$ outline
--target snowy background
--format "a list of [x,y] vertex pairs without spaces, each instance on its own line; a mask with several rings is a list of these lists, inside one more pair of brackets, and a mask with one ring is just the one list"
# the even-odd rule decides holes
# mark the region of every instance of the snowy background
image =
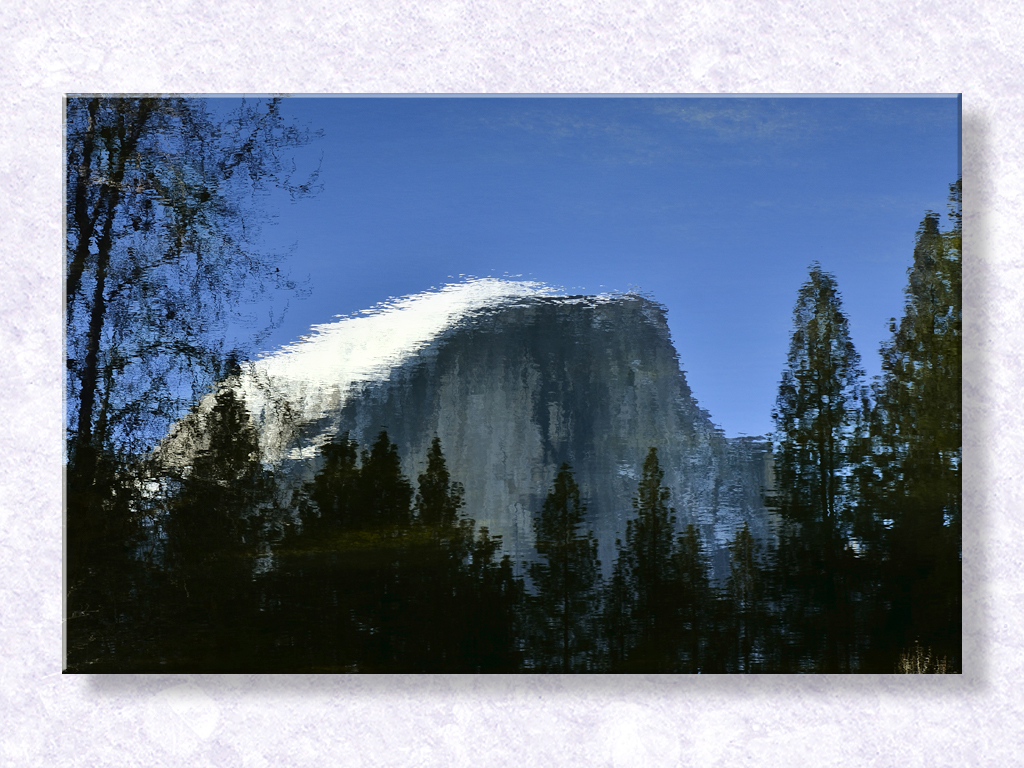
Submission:
[[[189,2],[95,3],[21,0],[0,9],[0,75],[5,97],[0,114],[0,265],[0,393],[0,763],[12,765],[445,765],[714,766],[1002,766],[1019,764],[1024,753],[1024,515],[1020,515],[1024,417],[1021,401],[1024,243],[1013,223],[1024,208],[1024,92],[1023,13],[1009,4],[945,0],[912,7],[872,0],[860,3],[721,2],[705,7],[653,1],[548,3],[508,0],[415,3]],[[61,676],[61,664],[62,101],[64,92],[287,92],[962,92],[966,251],[964,624],[964,675],[949,678],[797,677],[736,678],[391,676],[387,677]]]

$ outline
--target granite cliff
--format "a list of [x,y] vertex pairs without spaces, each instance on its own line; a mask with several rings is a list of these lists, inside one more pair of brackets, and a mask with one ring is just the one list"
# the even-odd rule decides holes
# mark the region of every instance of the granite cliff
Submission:
[[[680,529],[694,522],[713,555],[714,572],[721,577],[727,568],[725,544],[745,522],[760,540],[772,534],[760,497],[765,477],[765,444],[753,438],[726,439],[692,397],[660,304],[639,295],[563,296],[532,283],[480,280],[409,298],[318,328],[303,341],[249,364],[232,384],[244,397],[260,433],[264,461],[279,467],[296,484],[312,477],[320,465],[319,447],[344,432],[367,447],[383,429],[399,447],[407,477],[414,480],[423,467],[431,438],[439,435],[452,477],[466,486],[466,513],[498,535],[516,563],[532,557],[532,522],[562,461],[571,464],[587,505],[587,519],[599,542],[599,555],[607,573],[614,559],[616,540],[623,537],[643,460],[649,448],[656,446]],[[182,427],[164,443],[164,455],[185,462],[198,431]],[[202,404],[191,417],[193,426],[201,422]]]

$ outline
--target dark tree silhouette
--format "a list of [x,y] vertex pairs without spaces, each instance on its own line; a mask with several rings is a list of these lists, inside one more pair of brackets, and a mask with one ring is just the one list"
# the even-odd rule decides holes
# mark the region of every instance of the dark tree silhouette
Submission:
[[[785,525],[779,551],[780,575],[789,582],[787,599],[792,629],[804,637],[805,662],[832,671],[849,671],[849,647],[839,647],[849,641],[848,613],[840,608],[846,602],[849,524],[853,502],[850,489],[851,443],[862,395],[860,360],[851,340],[835,279],[815,263],[811,267],[808,281],[799,290],[790,349],[773,415],[776,427],[774,451],[775,488],[767,501],[780,515]],[[816,651],[812,645],[820,641],[824,646]]]
[[594,621],[598,613],[600,563],[597,557],[597,542],[592,533],[581,531],[585,509],[580,499],[580,492],[569,465],[563,463],[539,513],[535,515],[536,548],[543,561],[531,564],[528,570],[537,594],[530,601],[534,609],[536,630],[532,650],[533,658],[540,670],[565,672],[593,670],[596,660],[595,628]]
[[67,582],[69,616],[98,609],[78,598],[102,589],[145,533],[132,499],[147,480],[139,477],[141,459],[167,432],[167,428],[229,371],[233,348],[257,341],[232,338],[227,325],[258,326],[240,305],[278,289],[293,291],[298,288],[276,265],[279,259],[259,250],[257,194],[278,188],[297,197],[316,191],[309,183],[293,181],[288,155],[312,138],[284,121],[277,101],[241,101],[230,116],[216,117],[201,99],[70,97],[66,103],[66,257],[65,288],[67,456],[66,460]]
[[876,405],[872,427],[873,462],[880,480],[874,490],[873,504],[889,535],[883,552],[887,595],[892,602],[875,665],[881,671],[888,671],[898,654],[918,640],[933,647],[939,655],[959,660],[961,648],[961,488],[962,430],[961,392],[962,372],[962,237],[961,184],[959,180],[950,187],[950,231],[940,231],[938,214],[928,212],[918,230],[913,263],[908,272],[905,312],[899,324],[891,323],[892,339],[881,347],[883,374],[874,386]]
[[259,438],[243,400],[232,386],[221,386],[207,412],[199,409],[192,462],[179,473],[180,489],[167,500],[165,512],[157,520],[165,545],[162,566],[170,587],[160,597],[160,614],[174,618],[173,630],[162,632],[161,648],[169,664],[188,663],[191,668],[218,671],[249,667],[253,661],[250,627],[259,605],[254,583],[255,560],[277,542],[273,532],[277,526],[276,485],[260,463]]
[[356,513],[363,525],[388,526],[407,526],[411,519],[411,506],[413,498],[413,488],[402,472],[397,446],[391,443],[386,431],[382,430],[371,448],[362,452],[360,470],[356,487]]
[[611,671],[621,671],[625,668],[627,659],[636,639],[636,630],[634,624],[635,594],[632,588],[630,573],[622,556],[623,547],[621,540],[616,540],[616,550],[619,554],[610,578],[604,586],[602,625],[607,656],[606,665]]
[[435,436],[427,455],[427,466],[425,472],[419,475],[415,506],[419,521],[425,526],[434,529],[446,529],[454,525],[464,502],[464,489],[460,482],[452,482],[443,454],[440,439]]
[[764,577],[760,555],[760,546],[749,530],[749,526],[745,523],[728,546],[730,554],[730,572],[725,589],[731,602],[733,620],[730,627],[736,650],[737,671],[749,673],[754,670],[754,653],[763,641],[763,608],[761,604],[764,591]]
[[473,550],[474,522],[462,516],[464,491],[461,484],[451,480],[439,438],[435,436],[427,453],[427,467],[418,477],[414,520],[415,548],[406,576],[410,586],[408,631],[416,637],[408,663],[411,669],[422,672],[459,672],[465,662],[470,628],[479,617],[471,615],[470,604],[474,587],[467,574],[467,561]]
[[704,649],[713,634],[712,622],[713,618],[714,600],[709,578],[709,564],[699,533],[693,524],[689,524],[678,540],[675,556],[676,577],[678,581],[678,597],[680,604],[680,646],[686,657],[680,671],[696,673],[707,669]]
[[269,654],[279,668],[383,672],[515,671],[521,662],[517,641],[522,585],[513,575],[509,558],[496,559],[501,540],[482,529],[474,535],[474,521],[463,514],[462,485],[450,478],[439,439],[432,441],[425,470],[418,477],[415,507],[412,487],[402,474],[398,449],[383,431],[369,450],[360,450],[346,435],[324,450],[326,459],[308,489],[313,508],[326,504],[326,518],[347,499],[344,524],[323,524],[324,508],[308,510],[306,517],[313,522],[292,535],[278,551],[278,566],[266,579],[266,602],[274,607],[266,630],[277,638]]
[[408,633],[414,640],[413,651],[403,663],[411,671],[515,671],[521,662],[518,644],[523,589],[521,581],[514,578],[509,556],[496,559],[500,548],[500,537],[492,537],[486,528],[481,528],[474,539],[475,521],[463,514],[463,485],[451,479],[443,454],[440,439],[435,436],[428,451],[426,470],[419,475],[414,529],[416,546],[405,577],[411,588]]
[[794,315],[794,330],[773,416],[776,426],[774,470],[778,485],[773,505],[794,523],[822,528],[821,534],[831,537],[839,535],[845,497],[844,472],[849,463],[848,448],[856,408],[860,402],[862,372],[859,355],[854,348],[834,277],[813,263],[808,280],[800,289]]
[[277,288],[294,290],[297,286],[279,271],[276,257],[258,250],[255,194],[279,186],[296,197],[315,192],[309,182],[293,182],[287,152],[307,144],[311,135],[285,123],[276,100],[240,103],[231,115],[217,119],[202,100],[178,98],[68,98],[66,115],[67,175],[66,183],[67,227],[66,316],[68,335],[68,386],[69,450],[73,465],[83,449],[139,450],[152,444],[211,381],[226,374],[225,325],[238,315],[239,304]]
[[315,504],[316,509],[308,511],[303,520],[304,525],[311,530],[327,529],[351,526],[354,522],[354,506],[359,485],[358,446],[345,431],[339,438],[321,447],[323,465],[307,489],[310,498]]
[[620,548],[613,572],[607,600],[608,611],[606,623],[611,651],[611,668],[635,671],[668,671],[675,668],[678,641],[679,601],[677,571],[675,560],[675,513],[667,504],[671,492],[662,483],[664,473],[659,464],[656,448],[651,447],[645,459],[637,493],[632,503],[637,516],[628,521],[624,545]]

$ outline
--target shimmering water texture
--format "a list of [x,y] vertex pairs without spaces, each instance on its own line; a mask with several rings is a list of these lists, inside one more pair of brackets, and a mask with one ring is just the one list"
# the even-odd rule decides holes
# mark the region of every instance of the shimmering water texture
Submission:
[[[65,231],[66,235],[66,669],[71,672],[874,672],[959,670],[961,647],[961,183],[952,184],[948,221],[927,212],[908,256],[904,311],[882,344],[877,379],[867,382],[834,274],[817,262],[797,273],[770,240],[794,252],[820,252],[822,220],[780,230],[769,213],[735,227],[737,211],[770,211],[744,157],[756,160],[779,197],[833,186],[836,130],[871,146],[916,150],[925,136],[954,138],[954,103],[859,101],[419,99],[255,100],[89,96],[66,99]],[[728,367],[753,352],[700,357],[733,327],[749,351],[749,324],[766,313],[746,307],[752,281],[770,263],[795,294],[790,332],[780,311],[778,383],[769,437],[727,437],[690,389],[661,302],[642,291],[575,296],[540,282],[484,276],[419,291],[436,277],[444,243],[480,243],[441,260],[460,269],[492,248],[496,264],[596,285],[651,280],[701,324],[682,351],[693,368]],[[273,352],[288,298],[309,298],[316,319],[390,290],[410,294],[318,326]],[[703,398],[759,403],[763,384],[716,372]],[[322,286],[293,279],[269,224],[302,236],[297,269],[319,268]],[[878,219],[899,195],[847,161],[849,189],[871,188]],[[320,170],[334,183],[330,205],[300,212],[321,191]],[[706,301],[714,285],[728,285],[729,317]],[[302,113],[336,137],[320,151]],[[714,187],[756,190],[756,198],[721,198]],[[824,210],[808,197],[787,201],[791,209]],[[833,173],[808,186],[810,168]]]
[[[430,671],[810,671],[823,668],[852,671],[870,664],[871,600],[843,604],[843,625],[827,628],[811,618],[820,608],[795,599],[839,600],[789,580],[786,521],[776,504],[765,502],[774,482],[771,444],[763,438],[726,438],[696,402],[681,371],[660,304],[640,294],[568,296],[537,282],[478,279],[399,299],[318,327],[293,344],[235,367],[136,468],[134,555],[120,564],[140,591],[119,616],[111,647],[83,641],[70,655],[73,670]],[[844,570],[857,575],[867,543],[844,549]]]

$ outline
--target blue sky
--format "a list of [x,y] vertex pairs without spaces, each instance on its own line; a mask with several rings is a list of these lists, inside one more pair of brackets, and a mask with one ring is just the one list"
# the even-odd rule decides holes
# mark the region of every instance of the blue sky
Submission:
[[321,162],[322,193],[295,204],[269,202],[275,223],[262,231],[269,249],[291,251],[281,266],[298,279],[309,277],[309,296],[290,300],[284,321],[263,346],[268,350],[294,340],[312,325],[466,276],[520,276],[580,293],[638,289],[664,304],[680,361],[696,398],[728,435],[766,433],[787,351],[796,294],[813,260],[836,275],[868,377],[878,373],[878,345],[888,336],[888,319],[902,314],[903,292],[917,228],[927,209],[945,212],[949,184],[959,176],[959,101],[955,97],[907,98],[370,98],[288,98],[283,112],[325,135],[298,156],[299,171]]

